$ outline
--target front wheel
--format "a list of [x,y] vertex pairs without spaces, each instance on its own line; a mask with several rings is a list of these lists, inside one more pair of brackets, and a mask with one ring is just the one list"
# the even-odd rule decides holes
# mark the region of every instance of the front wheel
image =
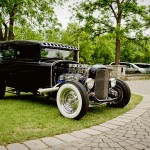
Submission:
[[85,88],[81,83],[73,81],[69,81],[62,84],[57,93],[57,105],[60,112],[63,116],[67,118],[78,119],[82,118],[86,113],[88,111],[89,103],[89,98],[87,92]]
[[[124,81],[117,79],[116,84],[116,86],[115,87],[111,89],[113,94],[114,92],[117,98],[118,99],[108,104],[108,106],[118,108],[122,108],[124,107],[129,103],[131,95],[131,92],[129,87]],[[111,95],[110,96],[111,98]]]

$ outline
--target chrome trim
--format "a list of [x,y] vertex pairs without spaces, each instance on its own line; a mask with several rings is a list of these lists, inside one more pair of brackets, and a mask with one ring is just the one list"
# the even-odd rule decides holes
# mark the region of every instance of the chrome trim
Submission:
[[50,88],[41,88],[37,90],[37,93],[41,95],[42,94],[51,92],[56,91],[58,91],[59,87],[57,86],[61,84],[56,84],[54,87]]

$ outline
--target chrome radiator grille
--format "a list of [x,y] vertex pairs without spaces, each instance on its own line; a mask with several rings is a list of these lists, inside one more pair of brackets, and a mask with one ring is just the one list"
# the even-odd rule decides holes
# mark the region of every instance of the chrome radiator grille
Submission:
[[108,88],[109,84],[109,70],[107,69],[99,69],[98,71],[97,69],[95,80],[95,87],[94,92],[95,90],[95,96],[99,99],[104,99],[108,97],[108,90],[109,86]]

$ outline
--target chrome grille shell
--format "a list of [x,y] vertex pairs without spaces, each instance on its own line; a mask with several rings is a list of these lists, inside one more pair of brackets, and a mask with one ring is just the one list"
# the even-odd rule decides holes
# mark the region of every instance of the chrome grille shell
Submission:
[[95,97],[99,99],[106,99],[108,96],[109,82],[109,70],[107,69],[98,69],[96,72],[95,82],[95,86],[94,90],[95,94]]

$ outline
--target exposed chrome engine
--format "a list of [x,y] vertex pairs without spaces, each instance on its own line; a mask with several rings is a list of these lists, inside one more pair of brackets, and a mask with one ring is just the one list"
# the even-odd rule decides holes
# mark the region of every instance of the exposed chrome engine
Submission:
[[76,73],[83,74],[83,75],[87,73],[87,71],[92,67],[90,65],[82,64],[69,64],[69,71],[68,69],[69,73],[75,74]]
[[[111,87],[114,87],[116,83],[116,80],[113,78],[109,79],[109,70],[103,65],[96,65],[92,66],[79,64],[69,64],[69,73],[65,73],[60,75],[58,79],[57,83],[62,83],[66,81],[77,81],[83,84],[89,93],[91,93],[92,96],[96,96],[99,99],[105,99],[108,97],[109,89]],[[110,87],[108,86],[110,85]]]
[[64,82],[65,81],[77,81],[83,83],[83,82],[85,79],[85,77],[80,74],[75,73],[77,74],[70,73],[67,73],[60,75],[57,82],[60,83]]

